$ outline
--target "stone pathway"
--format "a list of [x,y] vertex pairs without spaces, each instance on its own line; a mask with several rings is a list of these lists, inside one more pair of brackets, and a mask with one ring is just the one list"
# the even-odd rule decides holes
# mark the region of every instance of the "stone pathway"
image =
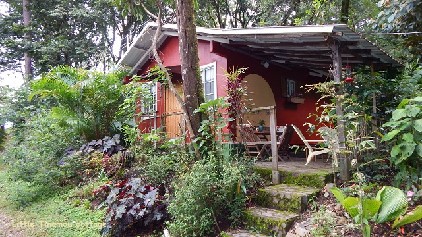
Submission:
[[27,236],[24,230],[18,227],[13,225],[13,219],[8,216],[5,214],[0,210],[0,237],[23,237]]
[[255,168],[257,173],[261,175],[269,186],[259,189],[256,196],[253,200],[256,206],[249,208],[246,212],[245,228],[251,231],[243,230],[235,230],[226,234],[226,236],[237,237],[267,237],[271,236],[282,237],[286,236],[291,237],[303,237],[309,235],[309,223],[296,223],[294,228],[295,232],[288,232],[294,223],[305,210],[310,199],[314,198],[324,185],[332,179],[330,164],[320,160],[305,166],[305,161],[302,159],[293,159],[286,162],[280,162],[278,169],[280,173],[282,184],[275,185],[271,185],[271,162],[258,162]]

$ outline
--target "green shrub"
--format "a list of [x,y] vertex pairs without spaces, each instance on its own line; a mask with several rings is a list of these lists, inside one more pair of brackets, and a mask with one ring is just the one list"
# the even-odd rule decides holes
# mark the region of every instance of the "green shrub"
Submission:
[[228,223],[239,224],[246,204],[246,189],[252,182],[251,170],[241,161],[211,157],[207,160],[205,159],[196,162],[188,173],[180,178],[175,185],[175,196],[169,206],[169,212],[172,216],[172,220],[169,224],[170,233],[175,236],[209,236],[218,231],[218,226],[225,225]]
[[409,188],[414,184],[420,184],[420,180],[422,177],[422,163],[421,159],[422,155],[422,145],[420,142],[422,138],[422,97],[416,97],[412,99],[406,99],[402,101],[396,110],[392,112],[392,117],[389,122],[382,125],[390,130],[382,139],[384,141],[389,142],[393,145],[390,154],[390,162],[400,171],[396,174],[395,179],[396,185],[406,184],[407,188]]
[[311,219],[312,227],[310,231],[313,237],[314,236],[318,237],[327,236],[333,236],[329,234],[332,233],[336,220],[336,216],[334,212],[327,210],[327,206],[323,205],[321,206],[320,206],[318,211],[312,213]]
[[58,166],[58,162],[62,156],[66,148],[73,144],[79,144],[76,134],[72,133],[72,129],[62,127],[57,125],[55,119],[41,112],[38,116],[34,117],[18,130],[26,130],[25,136],[20,139],[13,137],[10,142],[4,154],[4,161],[9,164],[13,173],[15,178],[30,182],[34,182],[40,184],[59,185],[66,180],[66,172]]
[[153,149],[146,153],[144,153],[145,159],[144,173],[148,182],[157,185],[161,184],[165,184],[166,187],[171,189],[171,184],[175,178],[176,178],[181,174],[183,174],[190,170],[192,162],[194,158],[186,149],[181,143],[180,139],[171,139],[161,143],[157,149]]
[[31,90],[30,99],[36,98],[40,100],[46,100],[51,101],[51,115],[60,121],[61,125],[74,129],[77,134],[89,141],[93,139],[99,139],[114,133],[118,107],[123,102],[122,89],[122,79],[125,74],[120,71],[105,74],[105,73],[63,66],[53,68],[49,73],[43,75],[42,78],[31,83]]

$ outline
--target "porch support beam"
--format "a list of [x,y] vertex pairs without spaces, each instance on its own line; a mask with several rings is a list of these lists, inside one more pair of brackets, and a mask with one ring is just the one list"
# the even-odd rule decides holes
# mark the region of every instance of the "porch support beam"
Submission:
[[350,177],[349,178],[350,163],[348,157],[345,153],[346,149],[345,143],[345,139],[344,116],[342,106],[343,90],[341,84],[342,65],[342,61],[340,53],[340,42],[332,38],[331,38],[329,42],[329,46],[332,52],[333,68],[332,72],[335,84],[338,86],[337,91],[336,109],[337,121],[337,129],[339,144],[339,153],[338,157],[339,161],[340,177],[343,181],[348,181]]
[[269,109],[270,111],[270,133],[271,141],[272,161],[272,180],[273,184],[280,184],[280,175],[278,169],[278,153],[277,146],[276,125],[276,111],[275,106],[271,106],[273,107]]

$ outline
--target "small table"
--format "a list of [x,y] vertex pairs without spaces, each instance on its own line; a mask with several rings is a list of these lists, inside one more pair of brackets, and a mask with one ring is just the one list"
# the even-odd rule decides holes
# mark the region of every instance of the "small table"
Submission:
[[[260,131],[254,131],[254,134],[262,141],[260,142],[256,142],[257,145],[262,145],[262,147],[258,155],[258,157],[264,158],[263,157],[264,155],[268,155],[271,156],[271,139],[267,139],[269,138],[266,136],[271,136],[270,131],[267,130],[259,132]],[[276,131],[277,143],[279,146],[278,137],[283,134],[284,130],[280,131],[278,128]]]
[[[260,132],[256,131],[253,133],[258,136],[261,140],[266,141],[271,141],[266,137],[269,136],[270,136],[270,131],[264,131]],[[277,137],[283,134],[284,131],[276,131],[276,135]]]

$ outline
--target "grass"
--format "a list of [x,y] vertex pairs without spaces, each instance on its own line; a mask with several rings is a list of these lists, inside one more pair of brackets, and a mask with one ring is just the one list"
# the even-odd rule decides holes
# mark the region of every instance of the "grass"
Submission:
[[76,236],[85,237],[91,237],[100,236],[100,231],[102,227],[102,221],[104,214],[103,210],[90,210],[86,202],[75,199],[74,195],[78,193],[85,192],[86,187],[69,188],[61,191],[37,198],[29,198],[29,200],[36,200],[21,208],[17,208],[16,201],[12,197],[18,195],[23,196],[28,195],[27,191],[31,191],[31,183],[11,181],[8,175],[7,167],[0,165],[0,208],[1,212],[13,219],[13,225],[19,229],[24,229],[33,236],[49,236],[72,237]]

